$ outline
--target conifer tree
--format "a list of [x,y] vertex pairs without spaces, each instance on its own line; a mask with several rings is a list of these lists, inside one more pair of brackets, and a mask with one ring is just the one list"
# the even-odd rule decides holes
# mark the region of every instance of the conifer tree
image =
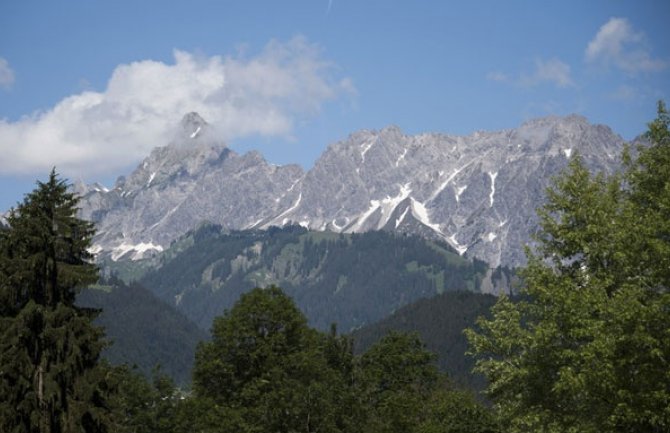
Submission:
[[78,288],[97,281],[97,268],[91,263],[92,257],[88,250],[94,230],[92,224],[76,218],[78,198],[68,190],[68,185],[52,170],[46,182],[37,182],[37,188],[26,196],[23,202],[10,212],[8,219],[9,228],[0,230],[0,432],[34,433],[105,432],[106,410],[103,371],[96,367],[103,344],[101,331],[90,323],[98,312],[73,305]]

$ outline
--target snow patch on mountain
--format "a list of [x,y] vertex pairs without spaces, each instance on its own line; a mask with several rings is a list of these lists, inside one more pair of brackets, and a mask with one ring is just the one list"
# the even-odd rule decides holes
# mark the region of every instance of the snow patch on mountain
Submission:
[[401,214],[399,218],[396,219],[395,224],[395,228],[397,229],[399,225],[403,222],[409,210],[409,207],[406,207],[402,214]]
[[404,148],[402,153],[398,158],[395,163],[395,167],[398,167],[400,162],[404,159],[407,153],[408,149],[406,148]]
[[490,176],[491,185],[491,189],[489,197],[490,205],[490,207],[493,207],[494,202],[495,188],[495,181],[498,174],[498,172],[488,172],[489,178]]
[[386,198],[381,201],[381,210],[383,218],[377,226],[377,229],[381,229],[388,221],[391,217],[393,210],[403,201],[409,196],[412,191],[409,187],[412,184],[409,182],[400,187],[400,191],[398,195],[391,197],[387,196]]
[[457,187],[455,190],[455,198],[457,203],[460,202],[460,197],[465,190],[467,189],[467,185],[463,185],[465,186]]
[[[446,187],[465,167],[467,167],[467,163],[466,166],[465,166],[458,168],[454,169],[453,173],[436,189],[430,197],[428,201],[431,201],[435,199]],[[440,172],[441,177],[443,172]]]
[[112,250],[111,259],[114,261],[116,261],[122,257],[132,252],[130,259],[134,261],[138,260],[143,258],[146,252],[153,250],[157,252],[163,251],[163,247],[160,245],[156,245],[151,242],[141,242],[137,244],[128,243],[124,241],[124,242],[117,246]]
[[412,213],[421,223],[430,228],[436,232],[442,235],[443,234],[440,228],[439,224],[435,224],[431,222],[428,211],[423,203],[417,201],[413,198],[411,198],[412,209]]
[[[293,211],[299,206],[302,199],[302,192],[300,192],[298,197],[295,203],[289,208],[276,217],[273,221],[274,222],[278,221]],[[288,218],[284,218],[282,221],[281,225],[285,225],[289,220]],[[269,223],[270,226],[273,223]]]
[[361,158],[361,163],[365,163],[365,156],[366,154],[375,143],[377,141],[376,137],[366,142],[362,143],[361,146],[361,154],[360,152]]
[[461,245],[456,239],[456,234],[452,234],[448,239],[453,247],[455,248],[458,253],[458,254],[462,256],[468,250],[467,246]]

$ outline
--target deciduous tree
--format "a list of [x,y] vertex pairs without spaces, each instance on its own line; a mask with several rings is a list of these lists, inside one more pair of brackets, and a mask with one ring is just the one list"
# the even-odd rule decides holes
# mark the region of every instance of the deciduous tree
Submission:
[[670,145],[668,138],[668,114],[661,102],[657,119],[651,123],[647,138],[650,142],[637,150],[638,157],[624,156],[625,173],[610,176],[590,174],[578,156],[572,160],[568,169],[547,192],[547,203],[539,212],[541,224],[537,248],[529,256],[529,263],[523,273],[525,283],[522,300],[517,303],[503,296],[494,308],[492,320],[479,320],[480,331],[467,331],[473,352],[481,356],[475,369],[485,374],[490,382],[488,393],[508,431],[569,432],[598,432],[631,431],[660,432],[670,430],[670,248]]

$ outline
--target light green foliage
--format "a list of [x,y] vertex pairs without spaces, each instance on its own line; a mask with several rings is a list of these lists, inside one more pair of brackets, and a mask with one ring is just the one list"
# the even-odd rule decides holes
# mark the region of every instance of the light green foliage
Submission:
[[657,119],[649,124],[649,129],[645,136],[653,145],[638,149],[639,157],[633,160],[627,157],[627,180],[631,188],[630,200],[635,213],[634,224],[635,235],[632,252],[635,256],[641,276],[648,280],[646,284],[652,286],[664,283],[666,290],[670,279],[670,116],[663,102],[659,102]]
[[434,364],[435,355],[426,350],[425,346],[415,333],[401,333],[392,331],[375,344],[361,357],[359,362],[361,378],[357,393],[362,399],[361,404],[365,409],[363,432],[431,433],[495,433],[499,431],[491,411],[476,401],[470,392],[458,390],[444,377],[439,374]]
[[468,330],[472,352],[480,356],[476,370],[486,375],[490,383],[488,392],[505,427],[512,432],[563,432],[670,431],[670,270],[670,238],[668,204],[670,200],[670,143],[668,139],[668,115],[660,103],[658,119],[650,124],[649,146],[638,149],[638,159],[625,155],[625,174],[611,176],[591,175],[577,156],[571,162],[567,171],[547,193],[547,203],[539,212],[541,227],[536,252],[529,255],[529,263],[523,274],[525,285],[522,298],[516,303],[503,296],[494,308],[492,320],[479,320],[480,331]]
[[76,290],[83,285],[96,282],[98,269],[88,262],[92,258],[87,250],[94,230],[90,224],[76,218],[77,197],[67,191],[67,185],[52,171],[48,181],[38,185],[8,217],[9,228],[0,232],[0,432],[106,432],[107,411],[105,407],[106,388],[97,363],[103,344],[101,340],[102,332],[90,324],[97,312],[73,306]]

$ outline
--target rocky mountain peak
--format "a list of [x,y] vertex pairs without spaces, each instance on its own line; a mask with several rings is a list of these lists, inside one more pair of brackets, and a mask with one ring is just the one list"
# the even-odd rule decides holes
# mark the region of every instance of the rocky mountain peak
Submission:
[[137,259],[156,251],[160,251],[176,238],[204,221],[220,224],[227,228],[248,228],[263,219],[268,219],[279,213],[285,205],[285,200],[294,200],[293,194],[286,193],[304,173],[298,165],[276,166],[267,163],[259,152],[250,152],[241,156],[230,150],[216,134],[216,130],[195,112],[186,114],[177,127],[173,140],[166,145],[155,148],[128,176],[120,176],[112,190],[106,190],[96,185],[76,187],[82,196],[81,216],[96,223],[98,234],[95,240],[96,248],[106,252],[115,260],[125,256]]
[[404,134],[402,130],[399,126],[392,124],[384,127],[379,131],[379,135],[386,136],[403,136]]
[[182,128],[183,133],[191,138],[196,138],[202,130],[204,128],[206,128],[210,125],[196,112],[190,112],[185,114],[180,122],[181,130]]
[[109,192],[95,187],[88,188],[81,213],[98,224],[97,245],[119,257],[131,250],[159,250],[202,221],[217,223],[229,229],[264,228],[274,225],[299,224],[310,229],[349,232],[384,230],[413,233],[445,240],[459,253],[484,260],[493,265],[517,266],[526,262],[523,250],[536,226],[535,209],[540,206],[551,178],[565,168],[570,157],[578,152],[588,167],[596,171],[611,171],[616,168],[624,141],[607,127],[590,124],[582,115],[552,116],[527,121],[517,128],[498,131],[480,131],[464,136],[429,133],[406,136],[398,126],[354,132],[344,140],[331,144],[306,174],[296,165],[278,166],[271,165],[256,151],[241,156],[223,146],[210,125],[198,113],[188,113],[182,120],[178,136],[167,146],[156,148],[135,171]]

